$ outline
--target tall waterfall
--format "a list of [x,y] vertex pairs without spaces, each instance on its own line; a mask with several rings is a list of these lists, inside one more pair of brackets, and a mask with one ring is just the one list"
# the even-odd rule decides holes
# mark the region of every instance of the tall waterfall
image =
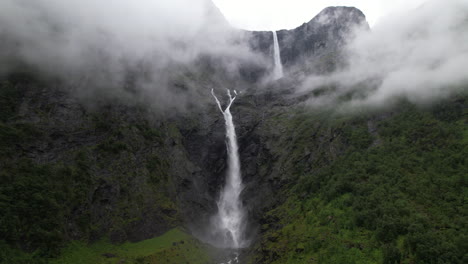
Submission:
[[[223,247],[230,248],[239,248],[244,247],[246,243],[243,238],[244,234],[244,210],[240,199],[240,195],[243,188],[240,164],[236,134],[232,115],[230,111],[230,108],[237,96],[232,97],[231,92],[228,90],[229,103],[225,110],[223,110],[220,102],[212,90],[211,92],[216,101],[217,104],[224,117],[225,121],[228,157],[228,169],[226,177],[226,182],[217,203],[218,209],[218,213],[214,219],[216,231],[217,233],[221,234]],[[236,91],[233,92],[237,95]]]
[[283,77],[283,68],[281,60],[281,56],[278,39],[276,31],[271,31],[273,32],[274,46],[274,70],[273,75],[274,81]]

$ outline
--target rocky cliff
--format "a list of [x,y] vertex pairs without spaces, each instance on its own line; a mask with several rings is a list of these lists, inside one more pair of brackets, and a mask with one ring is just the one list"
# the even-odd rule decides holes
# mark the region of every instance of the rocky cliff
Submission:
[[[370,29],[365,16],[360,10],[353,7],[328,7],[322,11],[311,20],[296,28],[291,30],[280,30],[277,32],[279,44],[281,52],[281,59],[286,70],[289,74],[301,72],[302,73],[312,71],[316,73],[322,73],[331,72],[336,69],[336,64],[341,60],[338,58],[328,59],[328,62],[323,62],[330,56],[338,57],[342,47],[351,36],[353,30],[359,28]],[[250,41],[253,49],[261,52],[270,58],[273,58],[273,37],[271,32],[254,31],[249,33],[251,36]]]
[[[437,259],[441,263],[461,263],[466,258],[461,242],[465,237],[464,196],[467,171],[466,89],[448,100],[428,106],[416,106],[403,100],[384,108],[358,109],[345,113],[334,106],[315,108],[302,103],[305,98],[320,97],[319,92],[297,97],[291,91],[296,82],[287,79],[261,86],[253,78],[232,82],[208,60],[191,68],[176,68],[181,71],[173,75],[170,85],[178,94],[195,90],[201,104],[191,104],[188,111],[172,112],[123,96],[104,94],[87,98],[76,92],[85,87],[28,70],[3,75],[0,93],[0,256],[4,262],[21,250],[37,262],[61,254],[61,249],[74,239],[92,243],[105,237],[118,244],[127,241],[138,241],[158,236],[175,227],[182,227],[201,240],[209,242],[210,217],[216,212],[216,200],[225,181],[226,158],[224,122],[209,94],[209,88],[215,87],[221,95],[225,87],[234,88],[240,83],[245,87],[231,109],[237,129],[245,190],[241,196],[248,215],[251,245],[242,256],[244,263],[424,263]],[[291,72],[302,70],[332,71],[341,58],[323,59],[332,53],[338,53],[352,27],[366,24],[363,13],[354,8],[330,7],[309,22],[294,30],[278,32],[283,62]],[[273,42],[271,32],[250,32],[250,46],[268,56]],[[146,258],[134,262],[173,263],[176,258]],[[247,75],[255,75],[255,71],[245,69]]]

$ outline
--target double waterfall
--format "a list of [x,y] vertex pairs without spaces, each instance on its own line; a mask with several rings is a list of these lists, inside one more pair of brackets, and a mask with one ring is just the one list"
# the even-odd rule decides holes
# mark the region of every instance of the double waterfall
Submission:
[[[244,239],[244,226],[245,228],[244,218],[245,214],[240,197],[243,188],[237,140],[233,119],[230,108],[236,97],[232,97],[231,93],[228,89],[229,102],[224,111],[220,102],[212,90],[211,92],[218,106],[224,117],[225,121],[228,158],[228,167],[225,185],[221,192],[219,199],[217,203],[218,211],[214,218],[214,224],[215,232],[222,237],[222,247],[235,249],[245,247],[247,243]],[[233,92],[237,95],[236,91]]]
[[[225,120],[226,136],[226,141],[228,156],[227,173],[224,187],[221,191],[219,198],[217,202],[218,212],[212,219],[213,228],[213,232],[218,239],[217,246],[225,248],[234,249],[242,248],[248,246],[248,242],[245,238],[245,212],[240,197],[243,187],[241,172],[241,167],[238,150],[238,146],[234,122],[230,109],[238,93],[234,91],[235,96],[233,97],[230,90],[227,90],[229,101],[224,111],[220,102],[212,89],[211,93],[215,100],[219,109],[223,115]],[[283,71],[280,54],[278,39],[275,31],[273,31],[274,47],[274,68],[273,75],[274,81],[283,77]]]

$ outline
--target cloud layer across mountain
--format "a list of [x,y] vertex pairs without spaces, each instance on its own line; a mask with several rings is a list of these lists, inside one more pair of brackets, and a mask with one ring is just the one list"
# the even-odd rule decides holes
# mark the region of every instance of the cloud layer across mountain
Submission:
[[345,50],[347,66],[340,70],[328,75],[312,75],[307,78],[300,89],[301,93],[325,87],[333,87],[335,91],[310,102],[312,104],[320,104],[333,102],[345,96],[353,98],[351,105],[364,104],[381,105],[392,98],[403,97],[415,102],[425,102],[445,97],[460,89],[466,89],[468,82],[466,71],[468,65],[468,2],[459,0],[448,0],[440,1],[436,0],[427,2],[419,8],[406,13],[395,14],[385,19],[370,30],[356,30],[354,39],[347,45]]

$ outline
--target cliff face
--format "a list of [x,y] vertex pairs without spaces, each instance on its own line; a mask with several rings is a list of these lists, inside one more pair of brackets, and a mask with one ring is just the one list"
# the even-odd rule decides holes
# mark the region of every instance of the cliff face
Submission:
[[[283,81],[262,87],[250,82],[231,108],[238,135],[244,185],[242,199],[248,215],[251,246],[243,256],[245,263],[356,263],[360,261],[389,263],[439,260],[454,263],[461,262],[464,253],[458,241],[463,239],[463,201],[466,149],[466,94],[462,93],[444,102],[425,107],[415,106],[404,101],[387,108],[343,113],[331,106],[318,109],[305,106],[290,92],[295,82]],[[209,242],[210,217],[216,212],[216,200],[225,181],[226,159],[224,121],[210,96],[209,87],[236,87],[207,63],[175,80],[174,89],[182,93],[196,83],[208,89],[197,90],[199,97],[207,99],[187,112],[171,114],[141,103],[129,102],[127,97],[101,95],[90,101],[77,97],[76,89],[65,82],[43,77],[30,72],[4,75],[0,91],[0,252],[18,248],[30,253],[39,248],[38,259],[59,254],[60,248],[73,240],[95,241],[108,236],[112,242],[139,241],[157,236],[174,227],[183,226],[198,238]],[[364,15],[355,8],[334,7],[325,9],[320,15],[295,30],[277,32],[286,68],[302,68],[313,58],[317,58],[319,69],[331,71],[319,57],[339,51],[352,26],[365,24]],[[272,32],[251,32],[250,45],[265,55],[272,51]],[[306,96],[319,98],[321,94],[310,94]],[[218,88],[218,96],[225,90]]]
[[[8,243],[28,251],[40,248],[47,251],[56,249],[64,242],[76,239],[94,241],[108,234],[112,242],[138,241],[159,235],[173,227],[184,225],[200,238],[208,240],[210,217],[216,213],[216,200],[225,181],[226,156],[224,120],[214,105],[208,105],[190,114],[166,117],[142,105],[130,105],[126,102],[107,98],[91,103],[86,103],[72,93],[62,82],[25,73],[11,75],[4,80],[2,87],[2,113],[1,140],[2,192],[5,196],[2,218],[2,223],[10,228],[3,230],[2,237]],[[246,93],[237,101],[232,110],[236,123],[239,140],[243,175],[246,186],[244,197],[246,209],[248,208],[252,234],[256,233],[258,220],[262,217],[265,208],[269,208],[281,201],[275,194],[286,183],[290,181],[282,169],[275,168],[278,157],[274,157],[268,147],[281,135],[264,124],[275,114],[280,113],[296,102],[283,100],[280,94],[264,94]],[[20,209],[23,203],[29,204],[28,209]],[[29,231],[17,232],[21,228]]]
[[298,63],[302,63],[314,56],[320,55],[328,50],[336,50],[343,46],[350,35],[352,30],[358,27],[362,27],[369,28],[364,14],[358,9],[351,7],[328,7],[321,12],[309,22],[293,30],[289,31],[283,30],[278,32],[278,36],[282,53],[282,60],[286,66],[293,66]]
[[[13,110],[2,125],[2,181],[6,184],[1,188],[8,193],[8,206],[2,214],[3,224],[10,226],[2,235],[3,239],[29,251],[38,247],[53,248],[64,240],[76,239],[95,240],[108,233],[114,242],[145,239],[160,234],[180,222],[177,208],[171,199],[170,180],[167,176],[169,168],[163,135],[166,131],[158,124],[150,123],[141,110],[115,105],[102,105],[94,110],[84,107],[82,103],[52,82],[33,81],[29,82],[10,80],[2,85],[2,91],[9,90],[13,94],[17,94],[16,100],[9,104]],[[21,209],[21,203],[26,203],[28,207]],[[14,232],[21,228],[29,231]],[[16,222],[15,216],[23,220]]]
[[[462,224],[458,212],[463,204],[460,185],[466,170],[462,163],[466,154],[466,121],[463,116],[467,109],[465,97],[458,97],[428,108],[418,108],[403,102],[398,107],[356,114],[342,114],[330,108],[310,110],[299,105],[297,99],[286,99],[284,93],[244,93],[232,108],[238,134],[243,177],[246,187],[241,197],[248,211],[249,233],[253,235],[251,248],[242,256],[253,263],[287,263],[285,257],[298,261],[318,258],[319,252],[334,252],[336,246],[345,245],[348,249],[336,255],[347,259],[353,251],[358,259],[372,259],[374,252],[383,252],[388,259],[428,259],[416,239],[428,230],[440,241],[453,241],[450,234]],[[52,253],[70,240],[78,239],[92,241],[108,235],[113,242],[136,241],[157,236],[175,226],[187,226],[198,238],[205,239],[210,218],[216,211],[216,201],[225,176],[226,156],[223,119],[213,103],[195,113],[169,118],[156,115],[146,108],[113,101],[87,106],[49,81],[25,81],[26,76],[9,80],[2,85],[2,100],[12,97],[16,100],[3,101],[1,130],[2,208],[2,239],[10,245],[28,251],[39,249]],[[432,255],[439,250],[450,253],[454,261],[458,261],[457,244],[447,247],[437,243],[427,244]],[[439,212],[441,218],[455,219],[445,231],[433,231],[446,221],[438,219],[432,212]],[[409,249],[399,248],[391,243],[402,236]],[[417,208],[427,216],[412,213]],[[444,179],[446,169],[451,171],[449,178]],[[425,173],[427,166],[431,166],[433,173]],[[442,214],[442,208],[455,208]],[[422,226],[412,226],[422,220]],[[388,190],[395,195],[389,198]],[[346,230],[352,237],[344,236]]]
[[[304,71],[314,65],[315,71],[330,72],[336,69],[334,67],[321,65],[320,60],[327,55],[340,52],[340,48],[344,45],[354,29],[359,28],[369,29],[369,26],[364,15],[359,9],[352,7],[328,7],[321,12],[310,21],[292,30],[280,30],[277,32],[279,44],[281,52],[281,59],[285,67],[286,71]],[[271,32],[254,31],[249,33],[251,34],[250,42],[253,49],[273,58],[273,37]]]
[[[291,107],[266,118],[253,134],[260,136],[259,151],[253,155],[261,161],[254,185],[245,192],[253,195],[258,194],[263,182],[268,182],[272,191],[267,198],[252,201],[262,212],[257,211],[260,235],[252,248],[250,263],[358,263],[363,260],[372,263],[388,263],[403,261],[430,263],[433,259],[462,264],[463,255],[459,252],[461,235],[453,236],[464,220],[460,215],[462,200],[456,197],[464,190],[457,186],[466,172],[461,157],[466,155],[466,120],[463,116],[467,109],[466,94],[425,108],[402,101],[392,108],[349,114],[338,113],[331,109],[316,109],[312,112],[299,108]],[[436,227],[442,224],[450,227],[442,231]],[[268,203],[274,197],[277,201],[269,208]],[[449,205],[454,210],[445,210]],[[448,253],[439,255],[439,251]]]

